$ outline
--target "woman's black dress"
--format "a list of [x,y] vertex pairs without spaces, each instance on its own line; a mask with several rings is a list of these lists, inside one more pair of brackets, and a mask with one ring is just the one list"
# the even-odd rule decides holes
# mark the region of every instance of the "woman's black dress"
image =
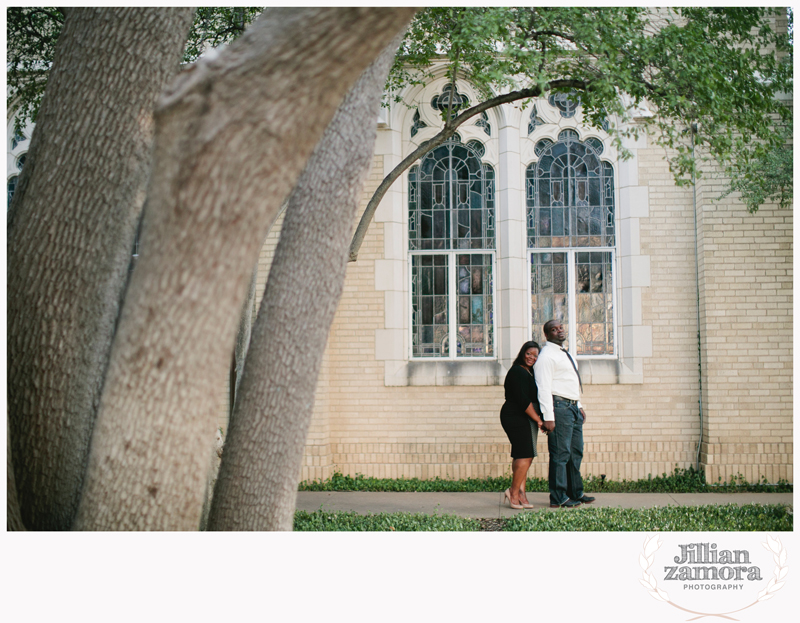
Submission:
[[519,365],[513,365],[507,374],[504,382],[505,394],[505,402],[501,410],[500,417],[501,424],[506,433],[511,444],[511,455],[513,459],[532,458],[537,457],[537,444],[538,428],[536,422],[524,412],[530,404],[534,404],[534,410],[539,413],[538,392],[533,375],[526,369]]

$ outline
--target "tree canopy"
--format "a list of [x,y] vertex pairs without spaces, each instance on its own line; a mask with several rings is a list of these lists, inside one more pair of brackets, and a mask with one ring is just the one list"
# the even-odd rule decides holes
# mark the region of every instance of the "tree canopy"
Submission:
[[[69,8],[35,7],[8,7],[7,15],[7,106],[16,113],[16,126],[18,130],[29,120],[35,122],[54,55],[56,43],[61,32]],[[205,50],[230,42],[244,32],[245,28],[264,10],[258,7],[201,7],[196,10],[194,21],[187,39],[183,55],[183,62],[194,62]]]
[[692,166],[683,132],[690,124],[702,124],[696,140],[714,156],[728,160],[748,145],[754,147],[760,140],[770,147],[780,140],[772,128],[770,113],[786,121],[792,112],[775,97],[792,90],[792,71],[788,33],[775,28],[772,19],[781,16],[780,9],[756,8],[682,8],[657,10],[638,7],[604,8],[572,7],[473,7],[467,8],[431,8],[418,14],[395,61],[389,87],[396,91],[407,84],[429,82],[438,64],[445,62],[448,79],[462,78],[474,85],[488,101],[502,92],[535,90],[570,93],[578,97],[587,120],[599,128],[612,114],[622,122],[610,129],[616,134],[625,132],[622,125],[631,119],[633,110],[644,108],[653,114],[642,118],[646,124],[659,128],[662,143],[679,151],[672,163],[678,176],[690,175]]
[[[751,211],[766,201],[791,202],[791,148],[786,148],[786,133],[775,128],[790,122],[792,111],[778,96],[792,92],[791,13],[779,8],[738,7],[683,7],[668,9],[629,7],[430,7],[417,13],[396,56],[386,92],[397,94],[410,85],[427,83],[442,69],[452,82],[463,79],[475,87],[484,99],[467,110],[454,108],[439,135],[425,146],[431,149],[453,134],[460,124],[493,106],[550,93],[565,93],[579,100],[587,123],[608,129],[623,156],[622,137],[650,129],[658,143],[670,149],[669,164],[679,185],[703,173],[697,166],[697,155],[716,161],[733,181],[728,192],[739,191]],[[8,8],[8,105],[16,111],[18,127],[27,119],[35,120],[58,36],[68,9],[41,7]],[[199,7],[183,55],[184,63],[196,60],[204,50],[232,41],[262,10],[255,7]],[[426,153],[417,149],[411,163]],[[786,29],[775,24],[788,19]],[[411,164],[404,162],[398,174]],[[685,130],[695,128],[693,137]]]
[[[443,73],[452,84],[462,79],[475,87],[484,99],[470,108],[452,107],[442,111],[442,131],[414,150],[385,178],[368,205],[351,246],[351,261],[355,261],[360,244],[380,199],[406,168],[453,135],[458,127],[471,118],[501,104],[561,93],[580,103],[586,123],[608,131],[623,158],[628,155],[621,139],[646,131],[668,150],[667,159],[677,184],[686,184],[703,173],[698,163],[705,159],[713,161],[732,179],[785,147],[785,135],[776,130],[776,125],[790,121],[792,112],[779,97],[792,91],[791,45],[787,30],[781,27],[782,8],[695,8],[654,9],[639,7],[431,7],[417,14],[396,58],[386,89],[400,102],[402,90],[411,85],[426,84]],[[774,188],[760,190],[745,196],[745,202],[775,200]],[[778,197],[785,206],[792,186],[782,184]]]

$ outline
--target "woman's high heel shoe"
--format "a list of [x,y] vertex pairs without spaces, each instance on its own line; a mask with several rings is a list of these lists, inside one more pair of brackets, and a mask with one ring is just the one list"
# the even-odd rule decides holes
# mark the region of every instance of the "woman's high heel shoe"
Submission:
[[510,488],[506,490],[505,490],[504,494],[505,500],[507,500],[510,507],[511,508],[517,510],[521,510],[524,508],[523,505],[516,504],[512,503],[510,495]]

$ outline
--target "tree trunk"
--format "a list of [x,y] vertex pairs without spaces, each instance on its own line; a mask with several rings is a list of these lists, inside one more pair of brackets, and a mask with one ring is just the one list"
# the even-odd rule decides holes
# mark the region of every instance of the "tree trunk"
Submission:
[[253,308],[254,308],[258,267],[256,266],[251,275],[244,304],[241,312],[234,350],[233,363],[232,385],[230,389],[230,410],[232,414],[236,394],[243,374],[246,357],[251,337],[252,327]]
[[330,327],[343,289],[347,263],[347,252],[358,201],[374,150],[378,110],[383,89],[400,37],[383,51],[348,94],[317,147],[290,198],[264,298],[258,314],[215,489],[209,521],[210,530],[291,530],[301,461],[313,409],[317,378]]
[[61,34],[23,172],[8,216],[8,418],[14,469],[22,519],[29,529],[68,530],[76,513],[87,461],[88,451],[139,217],[149,175],[154,132],[153,107],[168,78],[175,74],[194,11],[190,9],[96,8],[70,10]]
[[24,531],[25,529],[21,518],[17,494],[13,469],[10,435],[7,435],[7,531]]
[[92,442],[86,481],[75,525],[79,529],[197,529],[218,410],[218,397],[228,371],[240,312],[249,278],[268,228],[343,97],[361,73],[402,26],[411,9],[379,8],[268,9],[243,36],[217,55],[203,59],[180,76],[156,109],[157,132],[154,165],[143,223],[140,258],[132,276],[115,341]]

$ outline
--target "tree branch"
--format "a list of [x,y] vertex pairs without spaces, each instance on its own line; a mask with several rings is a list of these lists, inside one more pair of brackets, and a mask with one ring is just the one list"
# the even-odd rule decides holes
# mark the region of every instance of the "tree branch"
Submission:
[[377,208],[391,185],[400,177],[403,172],[419,159],[449,139],[455,132],[457,128],[471,118],[491,108],[507,103],[539,96],[544,92],[557,88],[572,88],[585,90],[590,84],[579,80],[554,80],[549,82],[544,90],[539,87],[524,89],[494,97],[468,109],[456,117],[450,124],[446,123],[444,128],[435,136],[422,144],[398,164],[383,180],[369,201],[366,207],[352,240],[350,248],[349,261],[353,262],[357,261],[358,252]]

